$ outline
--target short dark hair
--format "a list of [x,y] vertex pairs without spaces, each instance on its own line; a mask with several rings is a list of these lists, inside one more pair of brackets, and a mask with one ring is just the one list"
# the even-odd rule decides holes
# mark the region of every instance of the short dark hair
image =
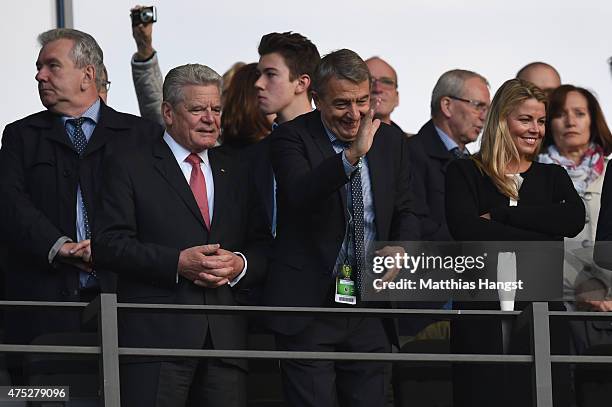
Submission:
[[319,96],[323,96],[328,81],[332,78],[344,79],[357,84],[366,81],[371,82],[371,76],[367,65],[359,55],[353,51],[348,49],[342,49],[332,52],[326,55],[322,58],[313,78],[313,89]]
[[316,47],[309,39],[298,33],[288,32],[280,33],[274,32],[264,35],[261,39],[258,49],[259,56],[261,56],[273,53],[277,53],[281,55],[289,69],[289,79],[293,81],[303,74],[307,74],[312,78],[320,60],[320,55]]
[[545,129],[544,145],[546,146],[554,143],[551,123],[553,119],[561,115],[569,92],[575,91],[585,97],[591,122],[590,131],[591,141],[601,146],[606,155],[612,153],[612,134],[606,122],[603,112],[597,99],[591,92],[584,88],[566,84],[557,88],[550,94]]

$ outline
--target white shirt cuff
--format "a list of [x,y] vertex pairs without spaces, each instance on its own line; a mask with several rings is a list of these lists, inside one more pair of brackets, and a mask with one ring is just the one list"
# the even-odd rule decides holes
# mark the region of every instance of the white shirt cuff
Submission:
[[238,252],[233,252],[236,254],[242,257],[242,258],[244,262],[244,267],[241,273],[235,277],[232,281],[229,282],[230,287],[232,287],[236,285],[244,276],[246,274],[247,270],[248,263],[246,258],[242,253]]

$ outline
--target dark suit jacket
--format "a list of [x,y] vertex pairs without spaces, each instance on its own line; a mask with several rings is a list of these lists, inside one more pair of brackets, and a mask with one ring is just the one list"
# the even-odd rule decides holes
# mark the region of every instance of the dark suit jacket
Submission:
[[[612,241],[612,165],[608,162],[602,191],[600,211],[598,221],[596,236],[596,243],[594,253],[594,260],[599,266],[608,269],[612,269],[612,244],[609,242]],[[611,282],[605,282],[608,284]]]
[[271,228],[273,220],[274,196],[273,187],[274,189],[274,175],[271,163],[270,154],[270,138],[267,137],[253,145],[248,146],[243,152],[243,158],[248,161],[249,170],[253,175],[254,182],[256,191],[262,203],[268,224]]
[[[214,206],[210,233],[206,228],[193,194],[170,149],[161,137],[148,145],[144,145],[133,151],[126,151],[110,160],[104,171],[107,181],[104,185],[102,207],[93,241],[94,263],[118,273],[117,293],[120,302],[187,304],[235,305],[234,290],[260,282],[265,276],[267,247],[271,239],[259,201],[255,197],[246,167],[233,159],[223,147],[211,149],[208,153],[214,179]],[[120,342],[122,346],[178,348],[202,348],[208,331],[215,349],[243,349],[246,345],[246,325],[244,317],[213,314],[166,314],[124,313],[120,318]],[[247,273],[233,289],[228,285],[213,289],[204,289],[181,277],[177,278],[177,268],[180,250],[209,243],[219,243],[223,249],[244,253],[248,263]]]
[[[39,112],[6,126],[0,151],[0,225],[2,238],[9,251],[5,276],[6,299],[18,300],[79,301],[78,271],[74,268],[58,264],[55,268],[48,264],[48,254],[53,244],[64,235],[76,240],[76,201],[77,187],[79,183],[87,206],[90,224],[94,226],[100,200],[101,166],[116,149],[119,139],[123,144],[137,139],[150,137],[161,130],[158,125],[138,117],[117,112],[101,102],[99,121],[86,148],[84,156],[80,158],[65,130],[59,117],[48,111]],[[60,311],[41,315],[37,313],[10,313],[16,319],[7,321],[9,340],[23,340],[28,342],[40,333],[79,330],[80,322],[78,315]],[[111,277],[98,272],[103,291],[112,291],[114,284]]]
[[[277,231],[263,300],[271,305],[286,306],[322,306],[329,300],[334,279],[332,273],[345,233],[347,220],[346,185],[349,181],[344,169],[341,154],[336,154],[324,130],[319,111],[313,111],[282,125],[271,134],[271,152],[272,162],[277,181]],[[385,124],[381,124],[367,157],[371,181],[375,212],[376,235],[377,240],[418,240],[420,236],[418,219],[413,210],[413,199],[410,184],[411,174],[405,137],[391,131]],[[271,329],[284,334],[296,334],[305,327],[310,319],[293,317],[285,318],[270,318]]]
[[409,151],[414,173],[414,181],[415,195],[419,197],[429,210],[428,216],[422,218],[422,234],[423,240],[436,241],[446,241],[452,239],[446,223],[445,206],[445,175],[448,164],[453,160],[453,156],[448,151],[436,131],[433,122],[430,120],[421,128],[417,134],[408,140]]

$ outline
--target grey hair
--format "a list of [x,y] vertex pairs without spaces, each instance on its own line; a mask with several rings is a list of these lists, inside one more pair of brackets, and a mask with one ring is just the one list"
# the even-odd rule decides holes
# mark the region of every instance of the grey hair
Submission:
[[69,54],[76,67],[83,68],[88,65],[93,65],[95,72],[96,89],[100,89],[100,87],[104,85],[102,75],[104,69],[103,58],[103,51],[93,37],[89,34],[78,30],[67,28],[56,28],[39,34],[38,39],[39,44],[43,47],[52,42],[62,39],[68,39],[73,41],[73,46]]
[[207,66],[199,64],[188,64],[176,67],[170,70],[166,76],[163,85],[163,101],[169,103],[173,108],[184,100],[183,87],[190,85],[204,85],[202,86],[212,85],[216,86],[221,94],[222,88],[222,77],[215,71]]
[[353,51],[346,49],[341,49],[331,52],[322,58],[313,76],[313,90],[320,96],[324,95],[327,82],[333,77],[348,80],[357,84],[366,81],[371,82],[371,77],[367,65],[359,55]]
[[487,80],[479,74],[472,71],[459,69],[455,69],[446,72],[440,76],[432,92],[431,105],[430,105],[432,118],[440,113],[440,102],[443,97],[448,96],[463,97],[464,85],[467,80],[474,78],[480,79],[488,87],[490,86]]

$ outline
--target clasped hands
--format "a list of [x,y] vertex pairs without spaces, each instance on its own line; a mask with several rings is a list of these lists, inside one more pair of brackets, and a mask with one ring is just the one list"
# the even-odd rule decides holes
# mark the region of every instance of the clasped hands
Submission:
[[178,269],[178,274],[199,286],[209,288],[215,288],[227,284],[239,275],[244,268],[244,259],[239,255],[221,248],[219,244],[210,244],[206,245],[192,247],[181,251],[179,256]]
[[62,263],[71,265],[78,268],[83,271],[91,273],[93,269],[91,251],[91,243],[90,238],[79,242],[67,242],[63,244],[57,254],[58,261]]

